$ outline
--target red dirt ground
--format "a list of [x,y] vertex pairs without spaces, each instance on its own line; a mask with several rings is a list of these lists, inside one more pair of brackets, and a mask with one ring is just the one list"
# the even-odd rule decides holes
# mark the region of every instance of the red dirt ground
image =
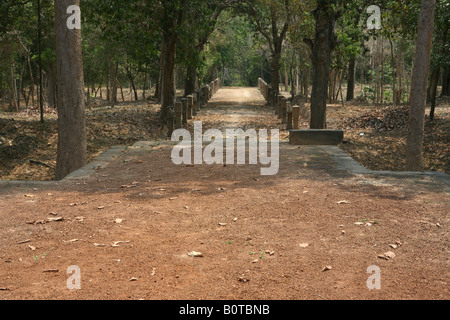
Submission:
[[[259,165],[214,165],[176,166],[169,157],[173,146],[164,143],[159,146],[126,149],[108,166],[86,179],[0,189],[0,299],[203,299],[268,299],[294,300],[337,299],[449,299],[448,195],[443,186],[429,177],[397,179],[356,176],[338,169],[330,157],[312,148],[292,146],[282,142],[279,174],[272,176],[260,176]],[[263,103],[257,89],[241,89],[245,92],[220,90],[212,102],[210,110],[201,112],[197,118],[204,121],[205,128],[235,121],[223,117],[217,122],[215,110],[225,105],[244,113]],[[77,265],[81,271],[81,290],[67,289],[67,267]],[[374,264],[381,269],[381,290],[369,290],[365,282],[371,276],[366,269]],[[248,116],[238,118],[238,126],[250,126],[259,119]],[[378,257],[389,251],[396,253],[394,258],[387,260]],[[63,217],[62,221],[38,223],[50,217]],[[187,254],[193,251],[201,252],[204,257],[192,257]],[[234,94],[249,98],[237,102]]]

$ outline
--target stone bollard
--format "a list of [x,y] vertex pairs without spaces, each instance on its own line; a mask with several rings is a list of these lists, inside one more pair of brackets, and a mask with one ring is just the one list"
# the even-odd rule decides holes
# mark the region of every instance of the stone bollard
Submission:
[[292,111],[291,102],[289,101],[287,101],[286,107],[287,117],[286,115],[287,124],[286,128],[287,130],[291,130],[292,128]]
[[287,98],[283,97],[281,100],[281,116],[282,124],[286,124],[287,122],[287,102],[288,102]]
[[182,98],[181,100],[183,108],[182,109],[182,123],[183,125],[187,125],[188,115],[188,102],[187,98]]
[[206,100],[208,103],[211,98],[211,89],[210,85],[207,85],[206,88],[207,88],[206,90],[207,96],[207,100]]
[[276,111],[277,116],[278,114],[278,119],[281,119],[282,116],[281,111],[281,100],[284,96],[279,93],[277,94]]
[[207,88],[206,86],[202,88],[202,107],[203,109],[206,105],[207,101]]
[[174,107],[172,106],[170,106],[168,107],[169,113],[167,126],[168,128],[168,137],[171,138],[173,131],[174,133],[174,128],[175,116]]
[[202,99],[203,99],[202,95],[202,91],[200,90],[196,92],[197,96],[197,111],[198,113],[201,109],[202,105]]
[[193,118],[193,97],[194,96],[190,95],[186,97],[187,101],[187,119],[190,120]]
[[180,102],[176,102],[175,105],[175,128],[177,129],[181,129],[182,127],[182,103]]
[[299,129],[299,124],[300,110],[300,106],[296,106],[298,105],[292,107],[292,113],[293,129],[295,130]]
[[195,92],[192,94],[193,100],[192,115],[195,116],[197,116],[197,105],[198,103],[197,98],[197,94]]
[[278,93],[273,89],[272,88],[271,104],[270,103],[271,108],[277,109],[276,108],[276,98]]

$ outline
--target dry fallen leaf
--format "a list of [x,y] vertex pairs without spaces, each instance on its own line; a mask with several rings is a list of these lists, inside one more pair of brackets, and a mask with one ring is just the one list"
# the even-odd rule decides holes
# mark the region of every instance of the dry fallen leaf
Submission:
[[322,272],[331,270],[332,268],[332,267],[328,265],[329,266],[325,266],[322,270]]
[[381,255],[378,255],[378,259],[379,258],[386,260],[390,260],[394,258],[395,257],[395,253],[394,253],[390,251],[388,252],[387,252]]
[[124,243],[128,243],[131,241],[116,241],[112,244],[110,245],[113,247],[119,247],[119,244]]
[[47,269],[42,271],[45,273],[55,273],[60,271],[57,269]]
[[105,245],[106,244],[102,244],[94,243],[93,245],[97,247],[104,247]]
[[64,220],[63,217],[56,217],[54,218],[47,218],[47,221],[51,222],[62,221]]
[[78,239],[71,239],[73,240],[69,240],[67,241],[63,240],[64,243],[70,243],[78,241]]
[[346,200],[340,200],[342,201],[338,201],[337,204],[347,204],[350,202]]
[[189,253],[188,252],[188,256],[195,257],[203,257],[203,254],[200,252],[193,251]]

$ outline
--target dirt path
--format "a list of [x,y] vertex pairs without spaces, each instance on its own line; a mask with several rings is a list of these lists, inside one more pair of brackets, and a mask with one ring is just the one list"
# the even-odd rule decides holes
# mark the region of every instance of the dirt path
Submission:
[[281,130],[281,138],[287,140],[287,132],[285,128],[274,114],[274,111],[267,106],[263,97],[256,88],[238,88],[228,87],[219,90],[209,103],[208,108],[202,109],[195,120],[203,122],[203,127],[207,129],[212,128],[224,131],[227,129],[235,129],[239,128],[245,130],[249,128],[256,129],[277,129]]
[[[112,162],[86,179],[0,189],[0,299],[347,299],[448,299],[449,264],[448,255],[449,198],[444,188],[430,177],[397,179],[357,176],[338,168],[331,156],[320,148],[301,148],[281,142],[279,174],[272,176],[260,176],[260,165],[174,165],[170,160],[173,143],[144,143],[118,150]],[[202,110],[196,119],[204,121],[206,127],[242,127],[280,127],[277,120],[254,88],[234,90],[224,88],[217,93],[207,110]],[[78,266],[81,273],[81,290],[67,289],[68,266]],[[368,290],[369,266],[379,266],[381,289]],[[396,255],[389,260],[378,257],[390,251]],[[191,251],[201,252],[203,257],[188,256]],[[63,221],[47,221],[61,216]]]

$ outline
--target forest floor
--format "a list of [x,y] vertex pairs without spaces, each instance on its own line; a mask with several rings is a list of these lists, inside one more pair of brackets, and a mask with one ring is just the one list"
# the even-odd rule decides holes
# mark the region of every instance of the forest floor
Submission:
[[[260,176],[260,165],[174,165],[171,160],[172,143],[163,141],[120,148],[107,166],[99,168],[89,177],[37,184],[19,184],[0,189],[0,299],[251,299],[311,300],[320,299],[449,299],[448,243],[449,211],[448,186],[430,176],[405,176],[401,178],[391,176],[359,175],[340,169],[330,155],[320,148],[294,146],[281,141],[280,170],[276,176]],[[203,121],[204,129],[231,127],[275,128],[279,126],[271,109],[260,106],[265,103],[256,88],[220,89],[209,105],[195,119]],[[69,266],[78,266],[81,273],[81,290],[68,290]],[[112,114],[123,108],[104,109],[100,117],[108,116],[108,128],[112,130],[127,123]],[[380,269],[380,289],[370,290],[367,285],[373,265]],[[133,106],[137,113],[132,121],[152,123],[138,115],[145,107]],[[123,140],[131,136],[131,132],[124,130]],[[95,130],[91,129],[97,137],[104,123]]]

